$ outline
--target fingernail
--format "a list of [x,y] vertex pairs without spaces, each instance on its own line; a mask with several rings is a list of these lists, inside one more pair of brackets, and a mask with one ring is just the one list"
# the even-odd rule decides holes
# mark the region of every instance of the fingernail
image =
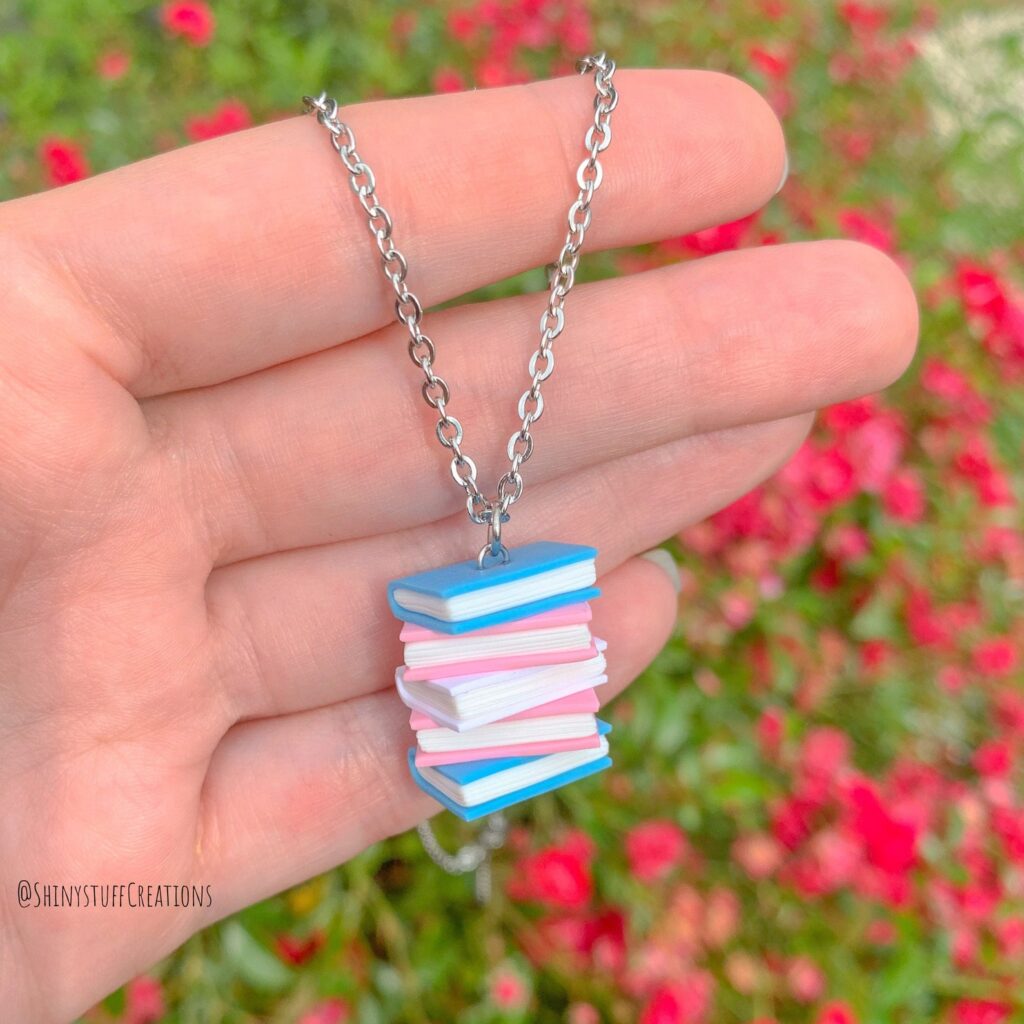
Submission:
[[682,582],[679,569],[672,554],[664,548],[656,548],[642,554],[641,556],[659,567],[665,572],[672,584],[673,588],[677,594],[681,592]]
[[773,195],[778,195],[785,185],[788,179],[790,166],[788,152],[788,150],[784,152],[784,163],[781,178],[777,187]]

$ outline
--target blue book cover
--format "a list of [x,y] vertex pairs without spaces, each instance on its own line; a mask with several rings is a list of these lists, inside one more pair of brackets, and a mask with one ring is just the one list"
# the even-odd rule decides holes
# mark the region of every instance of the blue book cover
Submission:
[[598,552],[593,547],[557,542],[542,541],[510,549],[510,561],[505,564],[479,568],[476,559],[470,559],[389,582],[387,594],[390,607],[397,618],[443,633],[458,634],[519,619],[569,604],[583,603],[600,595],[599,589],[592,585],[560,593],[544,595],[515,605],[453,621],[404,607],[396,600],[395,592],[401,590],[430,599],[445,601],[506,584],[516,583],[547,572],[594,560]]
[[612,759],[607,756],[577,767],[561,774],[487,802],[469,807],[461,806],[439,791],[422,777],[414,764],[415,748],[409,748],[408,761],[412,778],[421,789],[463,820],[470,821],[495,813],[506,808],[602,771],[612,765]]

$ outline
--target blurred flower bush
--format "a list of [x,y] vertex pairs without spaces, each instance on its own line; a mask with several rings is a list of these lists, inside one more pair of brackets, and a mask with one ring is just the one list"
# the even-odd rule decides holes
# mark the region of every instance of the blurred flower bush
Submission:
[[[499,897],[478,911],[465,881],[439,875],[409,835],[373,848],[348,865],[214,927],[91,1012],[90,1022],[430,1022],[754,1022],[1000,1024],[1024,1019],[1024,687],[1024,532],[1022,526],[1024,415],[1024,11],[1015,4],[893,4],[768,0],[692,5],[670,0],[491,0],[420,7],[393,2],[106,3],[35,0],[0,9],[0,197],[56,186],[174,146],[297,112],[298,95],[329,85],[346,103],[373,96],[494,86],[568,72],[577,53],[606,46],[623,65],[709,66],[745,77],[765,93],[786,124],[793,173],[781,196],[758,215],[626,253],[589,256],[589,276],[635,270],[731,248],[839,234],[885,249],[912,275],[922,301],[922,348],[913,368],[894,390],[823,411],[813,436],[775,480],[672,542],[685,571],[678,635],[643,679],[613,707],[617,762],[613,772],[532,803],[498,869]],[[476,298],[541,286],[539,271],[479,292]]]

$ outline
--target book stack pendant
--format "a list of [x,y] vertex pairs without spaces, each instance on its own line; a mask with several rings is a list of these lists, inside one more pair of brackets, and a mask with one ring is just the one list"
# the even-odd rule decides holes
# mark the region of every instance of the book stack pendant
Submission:
[[387,600],[402,626],[405,658],[395,675],[397,691],[408,709],[417,744],[408,751],[409,770],[418,786],[465,821],[480,818],[610,767],[607,736],[610,726],[596,717],[599,703],[595,688],[606,682],[605,642],[591,636],[591,600],[597,596],[594,547],[543,541],[512,549],[509,561],[481,569],[476,558],[391,581]]

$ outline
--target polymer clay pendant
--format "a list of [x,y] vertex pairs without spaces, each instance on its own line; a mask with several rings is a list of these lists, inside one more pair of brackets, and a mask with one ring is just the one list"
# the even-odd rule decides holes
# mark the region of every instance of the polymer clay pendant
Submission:
[[585,154],[576,171],[577,194],[567,213],[569,231],[555,261],[548,265],[549,293],[539,324],[540,340],[528,362],[529,384],[516,405],[519,423],[507,442],[508,467],[490,499],[480,487],[474,460],[464,449],[463,424],[450,412],[451,388],[435,370],[436,344],[421,329],[424,307],[407,283],[408,261],[394,243],[392,218],[377,196],[375,174],[358,152],[352,126],[339,119],[339,104],[325,93],[304,97],[305,108],[327,130],[379,250],[382,270],[395,292],[394,314],[408,332],[407,355],[422,372],[421,397],[436,414],[435,436],[449,454],[452,479],[464,492],[469,520],[487,528],[487,543],[476,558],[392,581],[387,598],[402,627],[405,657],[395,676],[398,694],[411,711],[410,724],[418,740],[407,756],[415,784],[464,820],[488,816],[475,841],[450,854],[441,846],[425,820],[417,828],[429,857],[450,874],[476,873],[476,897],[484,903],[490,888],[490,857],[506,838],[503,808],[609,767],[607,723],[598,720],[596,687],[607,681],[604,641],[592,638],[590,600],[597,596],[594,548],[555,542],[538,542],[509,550],[501,542],[502,525],[525,489],[522,468],[535,452],[533,429],[544,413],[542,386],[555,371],[554,343],[565,327],[565,301],[575,282],[582,246],[592,218],[592,203],[604,177],[600,156],[611,142],[611,115],[618,102],[614,61],[604,52],[581,57],[575,64],[579,75],[594,74],[593,117],[587,119],[583,143]]
[[483,568],[475,558],[393,581],[388,588],[389,604],[402,625],[405,661],[394,674],[398,693],[411,712],[410,724],[418,740],[407,756],[412,778],[422,789],[464,820],[473,820],[610,767],[607,736],[611,726],[595,717],[599,704],[595,688],[606,682],[605,642],[590,635],[591,599],[597,597],[594,548],[555,542],[538,542],[513,549],[505,563]]

